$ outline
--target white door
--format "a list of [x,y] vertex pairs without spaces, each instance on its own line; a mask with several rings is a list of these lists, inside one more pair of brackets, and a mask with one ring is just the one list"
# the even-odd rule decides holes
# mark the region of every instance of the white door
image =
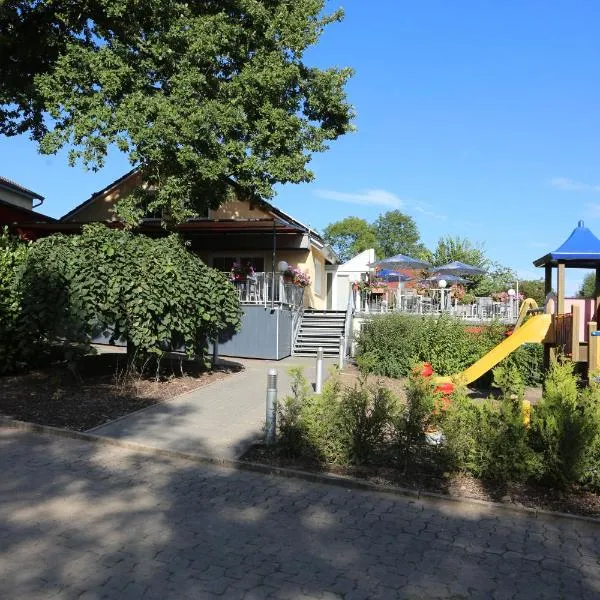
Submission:
[[345,310],[347,309],[350,290],[349,275],[338,275],[336,283],[337,283],[337,287],[336,300],[334,310]]

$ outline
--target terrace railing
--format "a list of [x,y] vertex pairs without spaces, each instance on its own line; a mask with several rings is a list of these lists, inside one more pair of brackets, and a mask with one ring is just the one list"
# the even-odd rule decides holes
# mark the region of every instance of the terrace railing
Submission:
[[448,314],[467,321],[482,322],[497,320],[507,323],[515,323],[518,316],[518,304],[516,299],[505,302],[498,302],[490,297],[478,297],[474,302],[467,304],[458,304],[446,294],[437,293],[434,297],[425,296],[416,294],[400,294],[395,290],[387,290],[384,294],[374,294],[363,291],[360,295],[360,305],[356,311],[362,314],[369,313],[396,312],[434,316],[444,314]]
[[237,280],[233,282],[238,292],[239,297],[241,304],[256,305],[262,305],[266,307],[271,305],[284,306],[295,308],[299,308],[303,307],[304,297],[304,288],[290,283],[286,283],[280,275],[276,272],[273,280],[273,273],[267,272],[258,272],[253,275],[241,280]]

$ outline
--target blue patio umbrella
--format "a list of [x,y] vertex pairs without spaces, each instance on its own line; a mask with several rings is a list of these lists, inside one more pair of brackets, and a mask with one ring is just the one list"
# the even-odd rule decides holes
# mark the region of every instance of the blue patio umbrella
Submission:
[[441,273],[450,273],[454,275],[461,276],[482,275],[486,273],[485,269],[467,264],[460,261],[454,261],[443,265],[438,266],[433,269],[436,274]]
[[432,267],[429,263],[425,261],[401,254],[397,254],[397,255],[379,260],[369,265],[371,267],[394,270],[403,269],[426,269]]
[[408,281],[412,279],[411,277],[405,274],[389,269],[381,269],[376,272],[376,276],[387,281],[392,282],[403,282]]
[[436,273],[429,277],[420,280],[420,282],[427,283],[436,283],[441,280],[445,280],[449,284],[462,284],[469,283],[469,281],[457,275],[447,272],[449,273]]

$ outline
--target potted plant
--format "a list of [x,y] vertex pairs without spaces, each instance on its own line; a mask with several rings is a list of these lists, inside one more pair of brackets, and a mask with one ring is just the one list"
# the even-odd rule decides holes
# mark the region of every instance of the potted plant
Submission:
[[297,267],[289,265],[287,269],[282,273],[284,283],[293,284],[300,287],[307,287],[310,283],[310,277],[306,271],[303,271]]
[[245,264],[247,265],[242,265],[238,262],[234,262],[231,269],[230,273],[230,277],[232,281],[237,282],[241,282],[246,281],[248,277],[254,276],[255,272],[253,265],[250,263]]

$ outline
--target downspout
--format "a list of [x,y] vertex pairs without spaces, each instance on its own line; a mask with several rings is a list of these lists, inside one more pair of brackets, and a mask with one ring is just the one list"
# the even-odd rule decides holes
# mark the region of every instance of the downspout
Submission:
[[273,237],[272,260],[272,272],[271,295],[271,310],[274,310],[275,281],[275,271],[276,249],[276,222],[274,216],[273,221]]

